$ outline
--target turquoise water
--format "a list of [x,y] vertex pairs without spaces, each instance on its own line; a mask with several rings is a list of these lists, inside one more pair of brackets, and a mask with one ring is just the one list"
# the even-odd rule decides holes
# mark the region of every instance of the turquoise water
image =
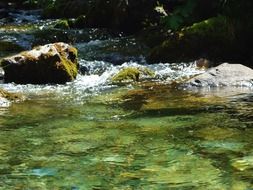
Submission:
[[[122,34],[112,35],[106,31],[96,29],[63,31],[51,28],[55,21],[47,21],[39,20],[38,16],[28,15],[24,23],[17,20],[13,23],[6,24],[4,19],[0,19],[0,42],[6,42],[15,43],[25,49],[29,49],[34,45],[57,41],[65,41],[73,43],[79,50],[79,62],[88,71],[83,75],[79,75],[76,80],[65,85],[30,85],[0,84],[0,87],[12,92],[22,93],[27,100],[19,102],[12,102],[10,107],[0,107],[0,189],[7,190],[92,190],[105,189],[127,190],[131,189],[150,190],[193,190],[249,190],[253,189],[253,150],[252,146],[253,136],[252,120],[253,112],[253,96],[251,88],[202,89],[175,89],[171,83],[184,80],[204,71],[197,69],[194,63],[158,64],[146,65],[144,57],[147,50],[142,44],[132,37],[120,37]],[[155,72],[155,77],[141,76],[140,82],[129,82],[117,84],[112,83],[111,78],[122,69],[127,67],[134,67],[147,68]],[[0,57],[16,53],[14,49],[11,53],[8,49],[0,52]]]

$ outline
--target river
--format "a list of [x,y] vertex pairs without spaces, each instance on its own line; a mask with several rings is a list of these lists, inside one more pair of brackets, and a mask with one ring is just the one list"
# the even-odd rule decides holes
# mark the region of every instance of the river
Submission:
[[[189,190],[194,189],[201,190],[205,189],[218,190],[246,190],[253,189],[253,150],[252,146],[253,134],[252,122],[253,110],[253,94],[251,88],[216,88],[194,89],[174,88],[171,83],[185,79],[204,71],[196,68],[195,63],[173,63],[148,65],[145,60],[146,47],[139,42],[133,37],[125,37],[120,34],[112,34],[106,30],[96,29],[74,30],[62,30],[51,28],[57,20],[41,20],[37,12],[21,12],[12,13],[12,20],[1,19],[0,36],[1,42],[18,44],[19,49],[28,49],[35,45],[57,41],[64,41],[73,43],[79,50],[79,62],[85,69],[85,73],[79,74],[76,80],[63,85],[34,85],[0,84],[0,87],[12,92],[22,93],[26,96],[26,101],[16,102],[0,108],[0,189],[6,190],[15,189],[37,190],[52,189],[80,190],[97,189],[156,189]],[[119,70],[129,66],[147,68],[155,72],[155,77],[142,76],[140,82],[131,82],[115,84],[110,80]],[[0,52],[1,57],[17,53],[13,48]]]

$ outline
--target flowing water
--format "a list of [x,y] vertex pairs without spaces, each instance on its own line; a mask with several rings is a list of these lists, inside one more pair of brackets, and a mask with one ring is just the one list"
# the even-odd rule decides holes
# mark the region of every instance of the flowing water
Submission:
[[[21,93],[26,97],[25,101],[13,103],[0,109],[0,189],[42,190],[47,189],[79,190],[98,189],[143,189],[201,190],[205,189],[222,190],[248,190],[253,189],[253,150],[252,146],[253,134],[252,122],[253,114],[253,96],[251,88],[190,89],[174,88],[171,83],[188,78],[203,71],[196,68],[194,63],[160,64],[146,65],[144,56],[147,49],[133,38],[120,37],[120,33],[115,36],[100,30],[93,30],[54,31],[58,33],[66,34],[65,39],[71,39],[76,38],[73,42],[79,50],[80,56],[79,61],[85,70],[85,74],[79,74],[76,80],[65,85],[31,85],[1,84],[0,86],[8,91]],[[34,35],[49,28],[53,21],[41,21],[25,29],[19,30],[28,23],[21,23],[14,21],[14,26],[3,24],[0,34],[2,40],[15,41],[23,47],[28,48],[39,41],[53,40],[48,34],[47,38],[34,38]],[[154,77],[142,76],[140,82],[113,83],[111,79],[120,69],[130,66],[135,67],[148,68],[156,73]],[[6,51],[3,56],[15,53]],[[27,17],[33,20],[38,17]]]

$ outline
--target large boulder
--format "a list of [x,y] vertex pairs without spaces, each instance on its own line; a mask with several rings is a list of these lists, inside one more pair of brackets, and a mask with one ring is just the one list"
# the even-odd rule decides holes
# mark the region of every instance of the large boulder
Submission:
[[78,72],[77,49],[67,44],[59,42],[60,43],[48,44],[43,46],[39,46],[30,51],[25,51],[13,56],[5,58],[1,61],[1,66],[3,67],[5,75],[4,78],[5,82],[13,82],[21,84],[25,84],[29,83],[34,84],[40,84],[55,83],[62,84],[75,79]]
[[194,77],[184,83],[183,85],[189,87],[216,87],[229,86],[248,87],[252,87],[253,85],[253,71],[252,69],[240,64],[232,64],[224,63],[216,67],[214,67],[208,70],[204,73]]

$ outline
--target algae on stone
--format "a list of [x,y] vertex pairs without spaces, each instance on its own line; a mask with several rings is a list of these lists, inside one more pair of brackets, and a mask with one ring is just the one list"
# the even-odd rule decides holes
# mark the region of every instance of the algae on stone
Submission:
[[69,25],[68,20],[61,20],[57,22],[54,26],[54,28],[61,29],[69,29]]
[[117,73],[117,74],[112,77],[111,81],[114,82],[130,81],[138,82],[141,76],[141,75],[145,75],[150,77],[154,77],[155,75],[154,71],[151,70],[147,68],[129,67],[125,68],[124,68]]

